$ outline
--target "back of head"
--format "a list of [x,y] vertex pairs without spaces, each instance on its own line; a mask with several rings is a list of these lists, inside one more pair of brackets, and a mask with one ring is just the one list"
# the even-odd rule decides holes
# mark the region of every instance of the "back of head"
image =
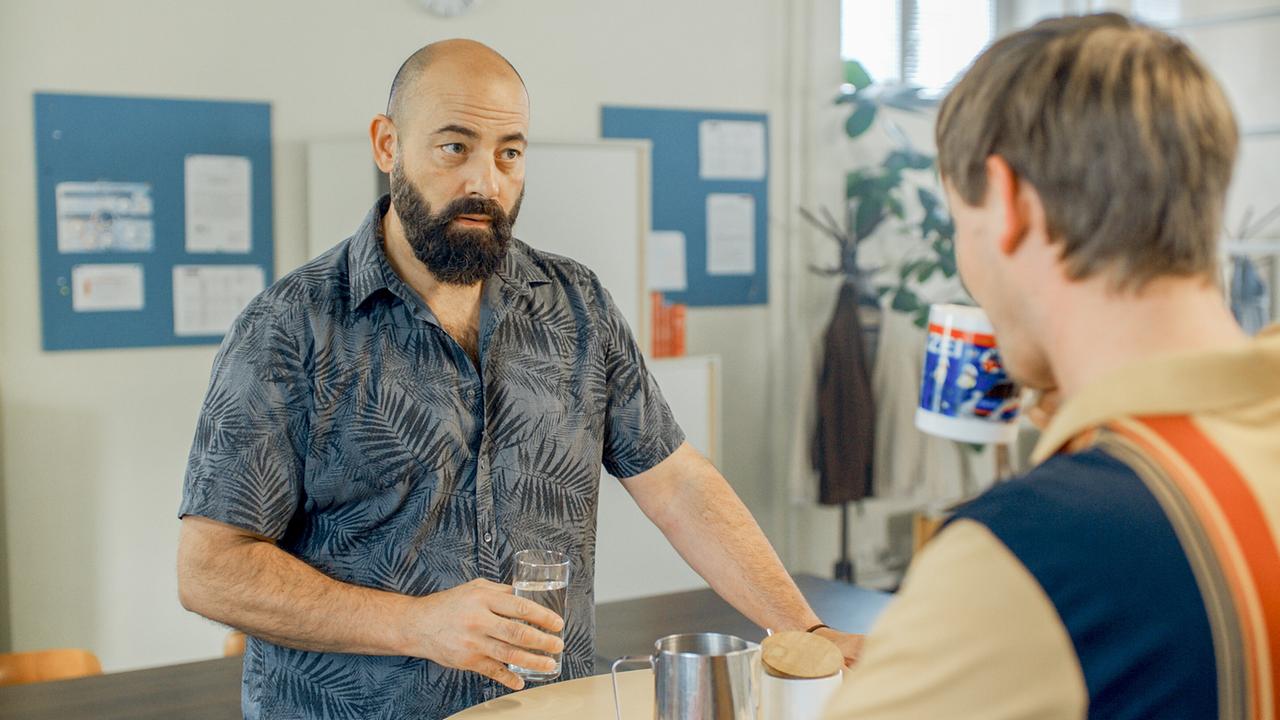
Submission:
[[986,190],[986,158],[997,154],[1039,192],[1054,241],[1062,242],[1062,256],[1069,276],[1075,280],[1106,273],[1119,287],[1138,288],[1161,276],[1213,278],[1217,265],[1217,245],[1225,196],[1235,158],[1238,135],[1235,119],[1220,86],[1184,43],[1167,34],[1113,13],[1047,20],[1000,39],[983,53],[943,102],[936,127],[940,172],[965,202],[979,205]]

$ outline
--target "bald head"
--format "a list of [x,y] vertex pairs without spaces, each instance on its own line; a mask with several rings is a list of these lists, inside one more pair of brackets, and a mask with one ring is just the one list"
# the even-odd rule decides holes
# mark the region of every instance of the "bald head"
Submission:
[[[523,81],[508,61],[488,47],[470,40],[451,40],[430,44],[409,57],[395,77],[386,114],[377,114],[370,123],[370,137],[375,164],[390,177],[391,205],[384,223],[389,243],[393,243],[396,227],[403,229],[400,241],[411,247],[419,262],[445,283],[471,284],[488,273],[497,254],[482,263],[472,251],[502,240],[517,216],[523,191],[529,128],[529,100]],[[454,273],[453,261],[462,259],[462,274]]]
[[491,48],[479,42],[463,39],[451,39],[428,44],[409,56],[401,66],[394,78],[388,100],[386,115],[396,121],[403,119],[413,99],[418,97],[425,80],[437,75],[472,81],[498,81],[507,80],[520,83],[521,90],[525,89],[523,79],[509,61]]

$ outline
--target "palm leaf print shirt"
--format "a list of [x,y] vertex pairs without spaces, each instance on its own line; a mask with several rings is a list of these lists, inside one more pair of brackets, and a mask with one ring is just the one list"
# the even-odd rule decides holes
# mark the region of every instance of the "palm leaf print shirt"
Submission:
[[[421,597],[478,578],[509,583],[512,554],[526,548],[556,549],[571,556],[562,680],[591,675],[594,652],[594,556],[600,467],[621,478],[637,475],[668,457],[684,439],[623,318],[593,273],[571,260],[534,250],[518,240],[482,290],[479,369],[387,262],[380,226],[390,200],[383,196],[353,237],[280,280],[249,304],[228,333],[214,361],[211,383],[200,413],[184,484],[180,515],[202,516],[260,534],[328,576],[352,584]],[[440,718],[505,692],[486,678],[416,658],[305,652],[249,638],[244,661],[242,704],[247,718]]]

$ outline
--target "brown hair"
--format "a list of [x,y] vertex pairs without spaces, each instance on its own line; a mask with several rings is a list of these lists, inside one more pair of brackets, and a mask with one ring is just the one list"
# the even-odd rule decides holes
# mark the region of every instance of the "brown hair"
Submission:
[[1167,275],[1215,277],[1222,210],[1236,152],[1238,133],[1234,117],[1220,86],[1184,43],[1169,35],[1114,13],[1047,20],[998,40],[982,54],[942,103],[936,127],[940,172],[967,204],[978,205],[986,192],[986,158],[997,154],[1040,193],[1052,238],[1063,243],[1062,255],[1071,278],[1080,279],[1106,271],[1120,288],[1139,288],[1154,278]]

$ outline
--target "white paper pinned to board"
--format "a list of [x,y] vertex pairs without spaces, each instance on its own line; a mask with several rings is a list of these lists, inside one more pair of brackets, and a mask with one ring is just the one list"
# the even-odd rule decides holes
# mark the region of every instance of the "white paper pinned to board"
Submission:
[[251,163],[248,157],[221,155],[188,155],[185,159],[185,179],[186,249],[188,253],[249,253],[252,246],[251,215]]
[[684,233],[677,231],[654,231],[650,233],[646,249],[647,260],[646,267],[647,284],[650,290],[670,292],[686,291],[687,287],[686,254],[686,241]]
[[179,265],[173,268],[174,334],[181,337],[222,335],[228,331],[236,318],[248,303],[265,288],[265,273],[261,266],[195,265]]
[[102,181],[87,182],[58,182],[55,188],[55,205],[57,217],[57,241],[59,253],[130,252],[151,252],[154,248],[153,204],[150,184]]
[[705,180],[719,179],[759,181],[765,179],[766,169],[765,124],[757,121],[704,120],[699,125],[699,143],[700,177]]
[[755,271],[755,201],[753,195],[743,194],[710,193],[706,199],[707,251],[707,275],[753,275]]
[[144,292],[143,267],[139,264],[83,264],[72,266],[72,306],[74,312],[113,311],[137,311],[144,309]]

